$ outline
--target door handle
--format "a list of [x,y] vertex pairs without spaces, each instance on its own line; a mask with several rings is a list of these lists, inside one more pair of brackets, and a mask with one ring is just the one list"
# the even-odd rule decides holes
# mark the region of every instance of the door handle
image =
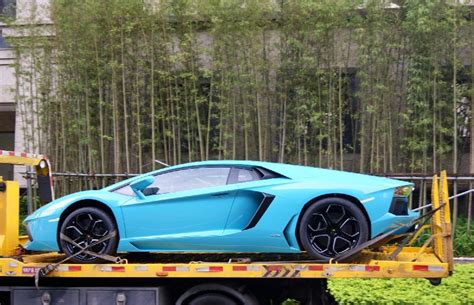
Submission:
[[229,195],[229,193],[216,193],[218,194],[214,194],[210,195],[216,197]]

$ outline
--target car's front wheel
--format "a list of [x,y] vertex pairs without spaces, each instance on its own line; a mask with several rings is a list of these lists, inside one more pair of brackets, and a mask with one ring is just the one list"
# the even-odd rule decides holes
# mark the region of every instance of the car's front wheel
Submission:
[[298,230],[301,243],[305,250],[314,258],[320,260],[328,260],[336,257],[354,248],[368,240],[368,224],[366,218],[361,210],[351,201],[341,198],[326,198],[312,203],[302,216]]
[[111,216],[102,210],[94,207],[85,207],[72,211],[64,220],[60,228],[60,233],[67,238],[60,238],[60,249],[70,258],[71,262],[78,263],[97,263],[102,262],[102,259],[87,253],[80,251],[87,246],[87,250],[94,253],[111,255],[115,253],[118,240],[117,234],[110,234],[116,230],[115,224]]

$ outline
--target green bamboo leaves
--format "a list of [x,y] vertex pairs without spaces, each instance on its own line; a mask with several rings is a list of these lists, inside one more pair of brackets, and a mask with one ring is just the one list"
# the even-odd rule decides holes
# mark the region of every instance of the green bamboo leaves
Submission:
[[[288,162],[374,173],[417,171],[430,172],[441,167],[441,160],[451,154],[462,156],[459,148],[464,142],[457,133],[456,108],[460,99],[471,94],[464,54],[471,52],[473,35],[467,35],[464,8],[437,1],[405,1],[402,8],[388,8],[384,1],[212,1],[145,1],[140,0],[82,1],[54,0],[52,7],[55,37],[42,40],[40,32],[14,44],[18,53],[19,104],[29,106],[26,115],[39,116],[37,133],[44,137],[44,148],[59,171],[98,172],[141,172],[156,168],[155,159],[171,164],[208,159],[250,159]],[[26,57],[31,58],[28,67],[20,61]],[[459,166],[460,160],[455,158],[454,167]]]

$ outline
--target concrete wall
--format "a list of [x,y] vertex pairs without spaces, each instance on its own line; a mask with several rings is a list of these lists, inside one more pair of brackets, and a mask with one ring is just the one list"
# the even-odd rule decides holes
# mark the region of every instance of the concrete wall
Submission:
[[[16,82],[15,69],[13,65],[15,62],[15,55],[13,51],[3,46],[0,50],[0,149],[20,151],[25,151],[35,153],[39,153],[30,142],[36,142],[29,136],[25,136],[23,131],[28,130],[29,120],[22,110],[22,105],[17,105],[15,99]],[[50,6],[50,0],[16,0],[16,23],[21,25],[24,24],[37,24],[46,25],[52,23],[49,12]],[[12,178],[20,182],[20,187],[25,187],[26,185],[21,173],[27,169],[23,166],[15,166],[14,170],[10,167],[4,166],[0,168],[0,176],[3,175],[11,179]],[[23,30],[15,30],[7,28],[5,24],[0,24],[0,29],[3,37],[15,37],[27,35]],[[10,120],[8,123],[10,130],[2,129],[2,125],[5,125],[6,116]],[[13,113],[13,122],[11,117]],[[13,128],[10,127],[13,123]]]
[[[22,138],[20,133],[14,131],[18,130],[15,115],[13,118],[12,122],[6,123],[6,114],[16,113],[15,92],[16,84],[15,69],[13,65],[15,62],[15,57],[12,50],[3,48],[4,49],[0,49],[0,130],[0,149],[9,150],[21,150],[24,146],[24,141]],[[0,168],[0,176],[3,176],[7,179],[11,179],[15,177],[20,177],[19,173],[26,169],[23,167],[15,166],[14,170],[12,166],[1,165]],[[20,181],[21,186],[25,187],[25,181]],[[7,119],[11,120],[11,116]]]
[[31,22],[40,24],[45,23],[52,23],[49,12],[50,8],[50,0],[17,0],[16,23],[25,24],[30,24]]
[[[15,95],[14,91],[16,82],[15,77],[13,65],[14,61],[14,56],[13,52],[8,49],[0,49],[0,111],[11,110],[11,108],[14,104],[15,99]],[[9,109],[6,109],[7,105],[9,106]]]
[[[15,149],[15,107],[14,100],[15,78],[14,69],[12,66],[14,59],[12,52],[7,49],[0,49],[0,149],[9,150]],[[0,165],[0,176],[2,176],[6,179],[13,179],[13,166],[5,165]]]

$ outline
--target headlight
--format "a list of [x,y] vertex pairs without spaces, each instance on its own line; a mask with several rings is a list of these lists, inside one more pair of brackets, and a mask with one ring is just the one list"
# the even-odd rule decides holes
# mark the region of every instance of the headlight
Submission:
[[412,186],[402,186],[404,187],[399,187],[395,189],[394,196],[395,197],[408,197],[411,195],[413,188]]

